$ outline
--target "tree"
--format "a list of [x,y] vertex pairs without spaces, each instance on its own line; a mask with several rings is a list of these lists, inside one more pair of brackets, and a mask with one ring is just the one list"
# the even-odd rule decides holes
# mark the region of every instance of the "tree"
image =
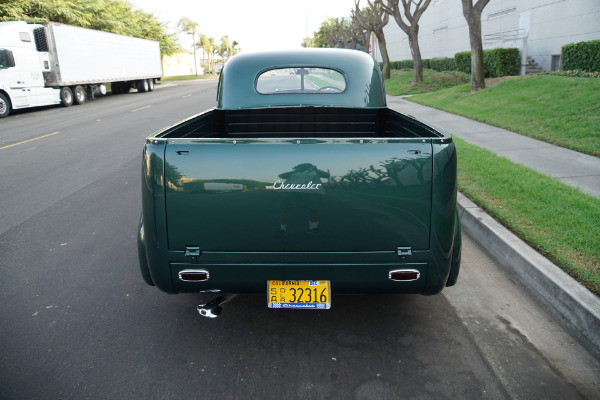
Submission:
[[473,4],[473,0],[462,0],[463,14],[467,22],[469,29],[469,34],[471,50],[471,91],[474,92],[479,90],[485,88],[483,50],[481,28],[481,15],[484,8],[489,2],[489,0],[478,0],[474,6]]
[[121,0],[30,0],[8,1],[2,0],[0,4],[0,21],[24,21],[32,23],[51,21],[124,35],[159,41],[162,55],[172,55],[177,47],[175,35],[167,34],[167,27],[158,21],[154,15],[140,10],[134,10],[129,2]]
[[203,47],[207,53],[209,58],[208,61],[209,72],[214,74],[215,72],[214,57],[214,53],[218,50],[215,45],[215,41],[212,37],[210,38],[206,38],[206,40]]
[[369,0],[367,0],[369,7],[361,11],[359,7],[360,0],[357,0],[355,4],[355,8],[352,12],[352,18],[354,22],[365,30],[372,32],[377,38],[383,63],[383,71],[384,79],[390,79],[390,64],[385,36],[382,28],[389,22],[389,15],[383,9],[379,0],[376,0],[374,4]]
[[199,31],[199,24],[193,21],[186,17],[184,17],[179,20],[177,24],[177,28],[181,31],[186,33],[192,36],[192,46],[193,50],[195,71],[195,75],[198,76],[197,64],[196,53],[196,36]]
[[[202,34],[201,34],[200,38],[200,42],[197,45],[203,49],[203,61],[205,64],[205,69],[206,73],[210,73],[210,66],[211,56],[213,49],[214,39],[212,38],[209,39],[206,35]],[[204,61],[205,56],[208,56],[208,60]]]
[[363,52],[366,48],[368,53],[368,32],[352,20],[347,20],[343,19],[340,21],[336,21],[336,24],[339,38],[339,42],[342,47],[356,50],[359,43],[362,46]]
[[223,59],[223,63],[227,62],[227,61],[232,54],[233,50],[233,47],[227,35],[226,36],[222,36],[220,40],[221,42],[219,49],[219,54],[222,58]]
[[[419,27],[418,23],[422,15],[430,4],[431,0],[392,0],[387,0],[387,4],[383,4],[383,0],[377,0],[381,7],[387,13],[393,16],[399,26],[407,35],[409,39],[409,44],[413,61],[414,74],[413,75],[413,85],[418,82],[423,81],[423,69],[421,55],[418,40]],[[400,1],[402,4],[402,10],[400,7]]]
[[329,17],[321,23],[319,30],[315,34],[314,43],[314,47],[321,47],[336,48],[339,40],[336,21],[334,18]]

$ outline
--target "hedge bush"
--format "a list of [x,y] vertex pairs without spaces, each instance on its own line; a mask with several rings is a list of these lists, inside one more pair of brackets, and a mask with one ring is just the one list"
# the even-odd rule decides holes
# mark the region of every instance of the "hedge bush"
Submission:
[[[486,77],[497,77],[513,75],[518,75],[520,71],[520,57],[519,50],[515,48],[495,48],[497,49],[484,50],[484,73]],[[453,58],[427,59],[423,59],[422,62],[424,68],[432,69],[438,71],[456,71],[467,74],[471,74],[471,51],[456,53]],[[409,69],[413,68],[413,61],[412,60],[394,61],[390,63],[391,69]]]
[[454,58],[435,58],[428,60],[429,68],[438,71],[453,71],[457,70],[456,65]]
[[518,75],[520,71],[520,54],[518,48],[496,48],[494,49],[484,50],[484,63],[486,74],[490,77],[497,77]]
[[594,41],[578,42],[580,43],[569,44],[562,47],[562,70],[581,70],[589,72],[600,72],[600,40],[592,40]]
[[570,70],[566,71],[562,70],[563,71],[555,71],[541,72],[537,75],[550,75],[563,76],[572,77],[593,78],[600,78],[600,72],[590,72],[578,70]]
[[413,68],[413,63],[412,59],[410,60],[396,61],[390,62],[391,69],[398,69],[396,70],[403,69],[409,69]]
[[[423,68],[432,69],[438,71],[455,71],[456,69],[455,65],[454,58],[443,58],[439,59],[435,58],[436,59],[422,59]],[[413,59],[410,60],[396,61],[390,62],[391,69],[413,69]]]
[[[514,75],[518,75],[520,67],[520,57],[519,50],[515,48],[496,48],[494,49],[484,50],[484,73],[486,77],[498,77]],[[457,70],[464,73],[471,74],[471,54],[470,50],[465,52],[460,52],[455,54],[454,58]]]
[[465,51],[463,52],[459,52],[454,55],[454,58],[457,71],[469,74],[471,73],[471,52],[469,51]]

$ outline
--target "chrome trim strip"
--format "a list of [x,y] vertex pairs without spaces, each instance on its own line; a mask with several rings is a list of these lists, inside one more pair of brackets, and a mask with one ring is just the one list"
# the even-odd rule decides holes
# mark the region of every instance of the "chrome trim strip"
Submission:
[[[418,280],[420,277],[420,272],[419,270],[411,269],[397,269],[399,270],[395,270],[389,271],[388,278],[393,281],[396,282],[409,282]],[[417,275],[416,279],[404,280],[398,280],[392,279],[392,273],[396,273],[394,272],[399,272],[416,273]]]
[[[188,269],[180,271],[178,275],[180,280],[184,282],[204,282],[210,279],[210,275],[208,271],[203,269]],[[202,273],[206,274],[206,279],[200,281],[198,280],[187,280],[181,277],[183,273]]]

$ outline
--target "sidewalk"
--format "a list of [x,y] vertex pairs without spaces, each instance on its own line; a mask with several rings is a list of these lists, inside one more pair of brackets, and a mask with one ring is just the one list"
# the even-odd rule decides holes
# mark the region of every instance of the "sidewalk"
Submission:
[[[566,330],[583,342],[591,353],[600,358],[600,299],[522,241],[460,193],[458,200],[463,230],[468,234],[505,270],[551,312]],[[600,159],[549,144],[463,117],[417,104],[398,97],[388,96],[387,100],[389,108],[411,116],[497,154],[557,179],[569,185],[578,187],[584,192],[600,198]]]
[[582,191],[600,199],[600,158],[587,155],[523,136],[516,133],[415,103],[398,97],[386,96],[389,108],[414,117],[434,127],[438,127],[470,143],[487,149],[514,162],[521,164],[557,179],[570,186],[579,187]]

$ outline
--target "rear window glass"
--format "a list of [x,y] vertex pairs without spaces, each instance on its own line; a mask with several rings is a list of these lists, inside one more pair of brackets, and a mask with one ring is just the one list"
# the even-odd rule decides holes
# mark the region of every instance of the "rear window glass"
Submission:
[[339,71],[327,68],[309,67],[289,67],[283,68],[271,69],[263,72],[259,75],[256,81],[256,89],[258,93],[265,94],[315,93],[328,94],[342,93],[346,88],[346,80],[343,74]]

